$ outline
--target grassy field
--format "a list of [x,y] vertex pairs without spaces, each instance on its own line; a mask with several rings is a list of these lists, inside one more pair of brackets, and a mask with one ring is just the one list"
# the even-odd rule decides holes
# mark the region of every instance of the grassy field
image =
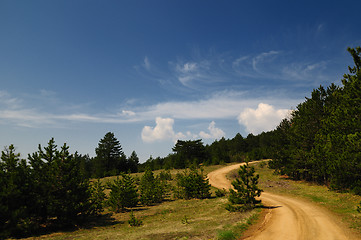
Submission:
[[[191,200],[169,200],[158,205],[147,207],[141,207],[134,209],[134,214],[136,218],[142,220],[143,225],[139,227],[131,227],[128,223],[130,212],[114,214],[106,211],[103,216],[84,227],[74,230],[54,233],[29,239],[135,239],[150,239],[154,240],[167,239],[235,239],[241,235],[249,225],[256,221],[260,214],[261,209],[257,209],[247,213],[231,213],[225,210],[225,205],[227,201],[227,197],[199,200],[195,199]],[[349,193],[339,193],[328,190],[326,186],[321,186],[300,181],[293,181],[288,179],[284,176],[274,175],[272,170],[268,169],[267,164],[259,163],[254,165],[257,171],[260,175],[260,181],[259,186],[266,191],[288,195],[298,198],[306,199],[328,209],[333,212],[349,226],[355,229],[361,233],[361,214],[356,211],[356,206],[361,202],[361,197],[353,195]],[[211,166],[203,168],[205,174],[223,166]],[[227,175],[230,179],[234,178],[236,174],[234,172]],[[184,170],[172,170],[171,173],[174,177],[177,172]],[[110,181],[115,177],[102,179],[103,182]],[[135,174],[135,176],[140,178],[141,174]],[[155,174],[160,173],[157,170]],[[212,191],[214,196],[214,188]]]
[[[256,167],[256,170],[260,175],[259,185],[262,190],[269,192],[283,194],[292,196],[294,197],[306,199],[330,210],[347,225],[352,228],[361,233],[361,213],[357,213],[357,205],[359,205],[361,200],[361,196],[357,196],[350,193],[341,193],[329,190],[326,186],[322,186],[301,181],[294,181],[287,178],[288,177],[273,174],[273,170],[269,169],[266,164],[262,163],[252,165]],[[235,177],[235,172],[228,174],[229,179]]]
[[[156,206],[135,208],[133,212],[136,218],[142,221],[143,225],[136,227],[131,227],[128,223],[130,212],[120,213],[115,214],[106,211],[103,216],[88,225],[75,230],[54,233],[28,239],[130,239],[153,239],[151,240],[170,239],[236,239],[251,223],[255,221],[260,214],[260,208],[247,213],[231,213],[225,210],[225,205],[228,201],[226,197],[218,198],[213,197],[209,199],[199,200],[195,199],[191,200],[173,200],[171,199]],[[204,174],[224,166],[211,166],[204,169]],[[114,177],[101,180],[104,182],[112,180]],[[180,171],[173,170],[171,172],[173,176]],[[135,174],[139,177],[141,175]]]

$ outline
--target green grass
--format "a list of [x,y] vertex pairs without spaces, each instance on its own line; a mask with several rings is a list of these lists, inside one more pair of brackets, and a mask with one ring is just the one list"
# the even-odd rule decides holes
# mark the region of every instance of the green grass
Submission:
[[[170,199],[160,204],[149,207],[140,207],[133,209],[134,217],[142,222],[142,226],[131,227],[128,222],[130,216],[130,212],[118,213],[105,212],[103,216],[93,221],[93,222],[76,230],[59,232],[36,237],[36,239],[113,239],[135,240],[148,239],[154,240],[173,239],[231,239],[226,236],[234,236],[238,238],[247,228],[260,214],[260,208],[246,213],[230,213],[225,209],[225,205],[228,201],[226,197],[197,200],[199,199],[186,200],[176,200]],[[204,168],[204,174],[224,166],[211,166]],[[174,170],[170,172],[175,176],[176,173],[184,170]],[[111,177],[102,180],[105,182],[113,179],[115,177]],[[135,174],[139,177],[142,174]]]

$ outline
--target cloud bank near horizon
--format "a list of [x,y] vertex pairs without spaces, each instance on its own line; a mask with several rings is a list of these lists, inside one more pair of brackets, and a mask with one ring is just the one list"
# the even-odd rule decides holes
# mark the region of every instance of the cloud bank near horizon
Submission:
[[[245,128],[246,132],[256,134],[274,129],[289,112],[289,110],[282,107],[284,102],[289,103],[289,100],[279,99],[253,99],[244,97],[244,93],[236,92],[224,92],[215,94],[208,98],[194,101],[165,102],[147,106],[129,108],[106,114],[97,113],[93,114],[77,112],[71,112],[59,113],[42,111],[33,107],[26,106],[26,101],[10,95],[9,93],[2,91],[0,95],[0,123],[30,128],[48,127],[51,128],[67,127],[67,122],[76,123],[84,123],[101,124],[105,123],[116,124],[127,124],[147,122],[155,120],[155,126],[143,125],[144,127],[140,130],[142,142],[149,143],[159,141],[175,141],[179,139],[193,139],[197,138],[208,139],[219,139],[226,136],[225,131],[216,127],[216,120],[231,120],[238,121],[240,128]],[[210,122],[207,130],[203,129],[193,132],[182,130],[178,132],[174,131],[175,124],[175,120],[206,120]]]
[[157,117],[155,122],[157,123],[155,127],[148,126],[144,126],[141,135],[143,142],[151,143],[158,141],[165,141],[170,140],[174,142],[178,140],[199,139],[197,138],[208,139],[212,139],[214,140],[219,139],[225,136],[225,134],[223,130],[216,127],[216,123],[213,121],[209,124],[208,128],[209,132],[200,131],[199,134],[195,134],[189,131],[188,130],[185,134],[181,132],[176,133],[173,128],[174,123],[174,119],[170,118],[165,118]]

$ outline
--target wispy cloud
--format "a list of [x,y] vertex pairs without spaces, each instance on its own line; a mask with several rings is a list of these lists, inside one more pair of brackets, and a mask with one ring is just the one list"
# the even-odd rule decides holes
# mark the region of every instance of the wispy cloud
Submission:
[[4,91],[0,91],[0,104],[4,107],[8,109],[15,109],[19,108],[21,104],[21,100],[18,98],[12,97],[8,92]]
[[208,75],[209,67],[211,63],[207,60],[202,60],[198,62],[193,61],[191,62],[183,62],[179,61],[179,62],[175,64],[174,74],[175,76],[183,86],[189,87],[191,88],[194,86],[199,86],[197,85],[204,83],[208,78],[208,81],[212,79],[212,77]]
[[134,66],[141,78],[147,78],[157,83],[167,91],[182,92],[187,94],[191,93],[197,96],[211,93],[218,91],[233,89],[252,90],[256,87],[259,88],[283,88],[283,89],[299,91],[298,88],[303,86],[313,88],[323,84],[327,84],[334,81],[334,77],[330,80],[330,72],[325,70],[330,67],[330,59],[321,60],[316,59],[312,56],[306,56],[302,53],[292,52],[280,49],[271,49],[267,51],[251,54],[236,56],[232,53],[217,53],[214,51],[204,55],[198,54],[185,60],[179,58],[175,60],[174,59],[162,64],[150,63],[149,58],[145,57],[139,66]]
[[320,82],[327,81],[330,77],[325,70],[328,66],[328,61],[324,60],[316,61],[318,60],[307,60],[298,58],[296,54],[291,54],[284,51],[277,51],[273,50],[271,51],[265,52],[252,56],[242,56],[236,59],[232,63],[232,68],[238,76],[252,79],[255,81],[262,81],[264,86],[269,85],[273,87],[277,87],[277,85],[281,85],[290,89],[298,87],[301,84],[314,87],[320,84]]
[[144,62],[143,65],[145,69],[149,71],[151,69],[151,65],[149,60],[147,56],[144,58]]
[[268,51],[270,52],[265,52],[258,55],[252,58],[252,64],[253,70],[258,71],[259,71],[258,66],[258,65],[266,60],[270,61],[271,60],[273,56],[277,55],[280,53],[277,51]]

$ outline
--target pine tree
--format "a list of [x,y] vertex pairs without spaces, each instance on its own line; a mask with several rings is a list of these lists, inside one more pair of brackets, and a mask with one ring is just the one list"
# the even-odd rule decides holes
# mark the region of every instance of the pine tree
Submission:
[[137,189],[134,182],[134,179],[128,174],[121,173],[121,177],[117,177],[112,183],[108,182],[108,187],[110,190],[109,199],[108,197],[107,202],[108,206],[113,210],[111,211],[119,212],[123,211],[122,212],[126,210],[126,208],[131,208],[136,206],[138,202],[138,196]]
[[252,209],[262,201],[255,199],[260,196],[263,190],[259,189],[257,185],[258,184],[259,174],[255,175],[255,171],[254,167],[249,166],[247,161],[246,164],[241,166],[238,172],[239,178],[233,181],[232,184],[235,190],[230,189],[230,194],[228,199],[229,203],[226,208],[230,211],[244,211]]
[[138,172],[139,159],[135,151],[133,151],[129,157],[127,162],[128,168],[132,173]]
[[104,201],[106,196],[104,190],[105,190],[105,186],[102,185],[99,179],[98,180],[91,183],[90,186],[90,199],[89,199],[91,207],[90,206],[89,213],[91,215],[98,215],[103,211],[104,205]]
[[322,141],[320,141],[320,155],[324,155],[328,156],[329,172],[331,176],[331,187],[337,189],[351,189],[357,194],[361,195],[361,154],[360,152],[361,142],[361,70],[361,47],[354,48],[347,48],[353,58],[355,66],[349,68],[349,73],[344,75],[342,82],[343,86],[335,92],[334,103],[328,109],[328,115],[324,122],[324,127],[322,137]]
[[95,161],[96,173],[97,177],[100,177],[116,175],[120,172],[127,172],[128,168],[127,167],[126,157],[122,150],[120,143],[117,139],[112,132],[107,132],[104,138],[100,140],[98,146],[95,150],[96,154]]
[[69,225],[75,224],[79,217],[86,214],[91,206],[89,200],[90,195],[89,190],[89,181],[81,174],[79,164],[80,162],[78,153],[70,154],[68,150],[70,148],[65,144],[62,146],[60,152],[57,148],[54,139],[51,139],[48,144],[43,150],[39,144],[39,151],[32,154],[29,158],[31,166],[31,174],[34,184],[31,198],[35,200],[33,208],[34,213],[39,219],[40,223],[46,223],[52,219],[62,225]]
[[89,208],[91,207],[89,201],[90,196],[89,187],[89,180],[84,177],[81,173],[79,164],[81,159],[77,153],[73,154],[68,153],[69,148],[65,143],[57,154],[54,170],[56,171],[55,176],[58,182],[57,186],[57,190],[54,194],[55,198],[53,203],[54,205],[54,212],[59,221],[63,224],[75,224],[78,216],[87,214]]
[[160,178],[154,176],[153,172],[149,169],[147,169],[143,175],[140,181],[140,187],[139,185],[140,195],[140,202],[145,205],[149,205],[163,201],[165,192],[165,188],[164,185],[160,179]]
[[32,183],[29,172],[29,168],[24,160],[20,160],[20,154],[15,153],[15,147],[11,145],[2,152],[0,164],[0,238],[6,237],[11,235],[19,237],[28,232],[35,226],[31,223],[31,210],[32,202],[30,196]]

